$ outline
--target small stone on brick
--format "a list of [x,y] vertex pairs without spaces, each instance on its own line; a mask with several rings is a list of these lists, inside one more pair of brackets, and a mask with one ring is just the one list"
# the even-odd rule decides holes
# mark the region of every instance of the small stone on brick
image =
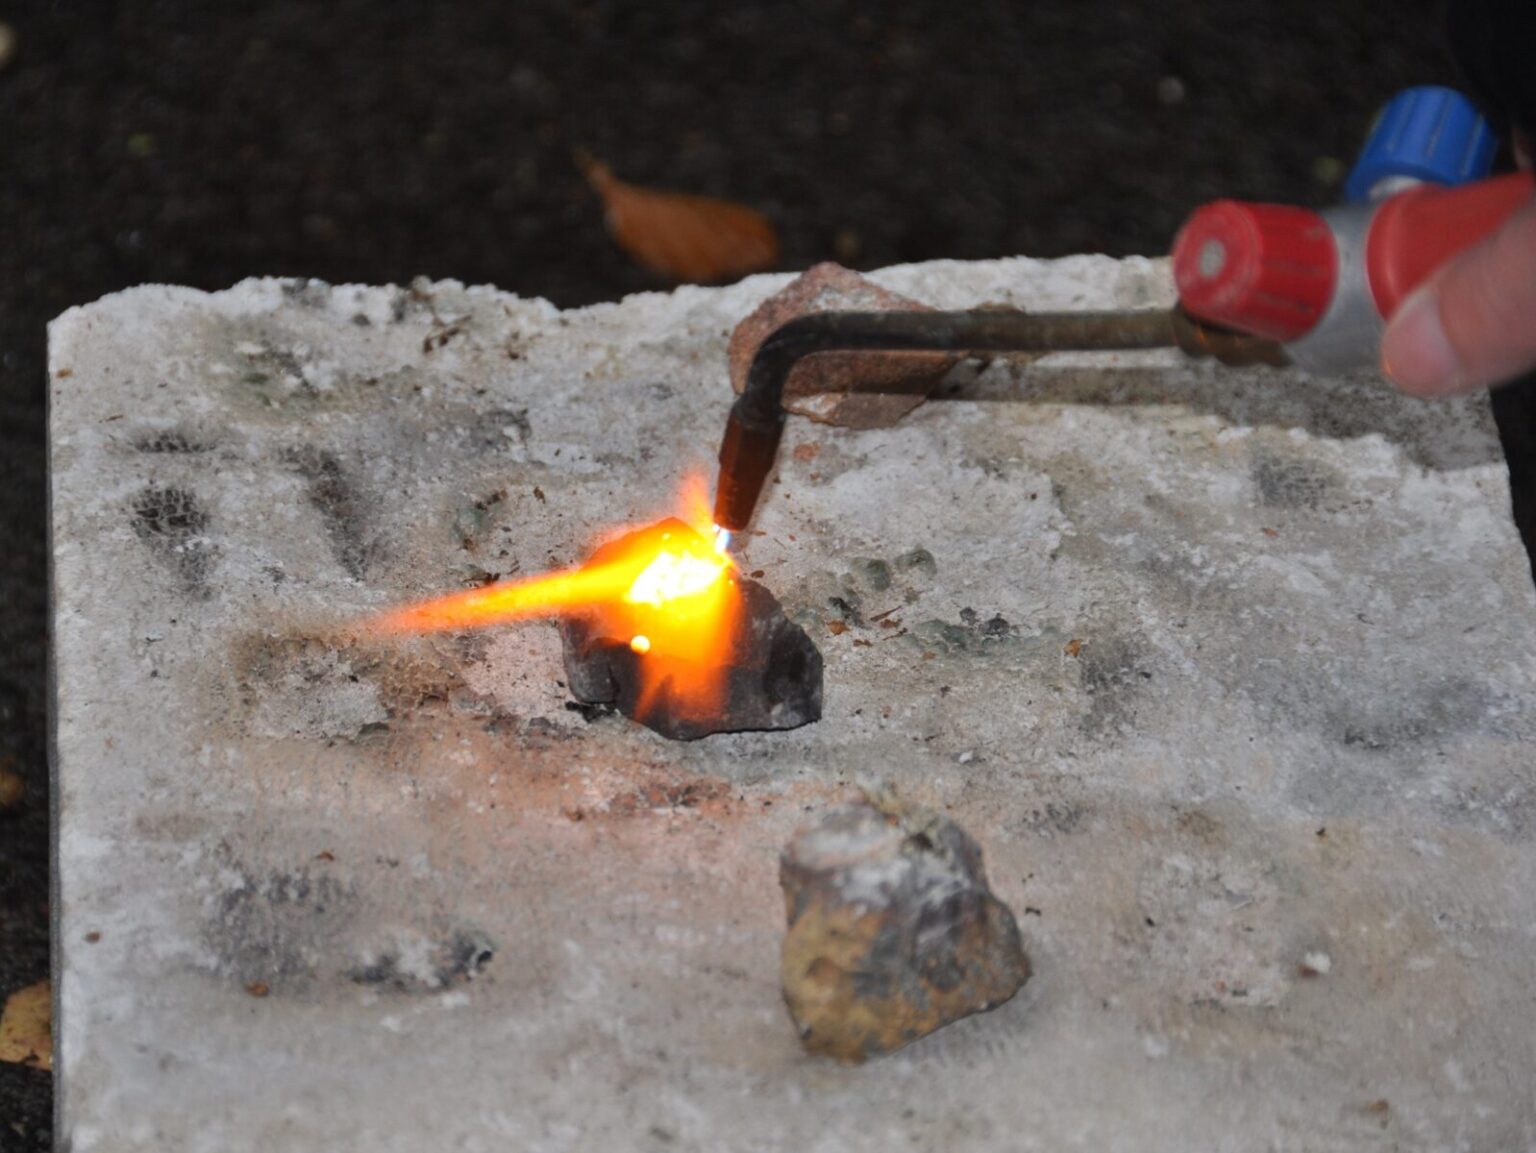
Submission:
[[794,838],[781,855],[781,877],[789,928],[783,947],[781,977],[785,999],[806,1050],[854,1064],[892,1051],[962,1017],[996,1007],[1013,996],[1031,974],[1014,916],[989,890],[978,844],[954,822],[936,813],[883,799],[840,805]]

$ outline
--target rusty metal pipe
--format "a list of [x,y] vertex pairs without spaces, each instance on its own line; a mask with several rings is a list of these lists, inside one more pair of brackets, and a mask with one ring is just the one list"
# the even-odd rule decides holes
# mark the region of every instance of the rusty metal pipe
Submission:
[[743,391],[731,409],[720,451],[715,510],[715,524],[733,532],[744,528],[751,518],[773,466],[786,417],[783,407],[784,386],[793,368],[804,357],[828,351],[925,351],[971,353],[1138,350],[1177,347],[1195,356],[1215,356],[1227,363],[1285,363],[1283,351],[1271,343],[1207,328],[1178,311],[1145,310],[1108,312],[1029,313],[1017,310],[972,310],[968,311],[922,311],[828,312],[798,317],[771,333],[756,350]]

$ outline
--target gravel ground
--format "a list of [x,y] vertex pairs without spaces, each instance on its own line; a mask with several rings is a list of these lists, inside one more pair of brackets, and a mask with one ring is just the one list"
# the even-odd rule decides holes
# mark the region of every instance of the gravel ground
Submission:
[[[517,4],[243,3],[80,3],[0,3],[16,45],[0,76],[0,503],[4,536],[0,748],[29,784],[20,810],[0,819],[0,995],[48,975],[44,323],[65,308],[142,281],[219,288],[252,274],[308,275],[338,282],[404,282],[419,274],[487,283],[572,306],[658,286],[610,245],[571,152],[586,147],[627,180],[741,199],[768,212],[781,229],[787,269],[830,258],[861,268],[941,257],[1160,252],[1189,208],[1217,194],[1327,204],[1376,105],[1400,86],[1453,79],[1435,2],[1296,4],[1289,0],[1047,3],[944,2],[688,5],[521,0]],[[0,1064],[0,1149],[47,1149],[51,1091],[46,1074]]]

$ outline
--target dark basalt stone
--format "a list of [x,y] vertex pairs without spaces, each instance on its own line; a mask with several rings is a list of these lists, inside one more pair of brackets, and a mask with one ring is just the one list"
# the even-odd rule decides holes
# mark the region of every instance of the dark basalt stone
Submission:
[[[722,690],[717,706],[702,714],[671,692],[671,680],[663,683],[645,709],[640,708],[642,662],[656,658],[632,651],[628,631],[610,626],[601,610],[564,617],[560,626],[567,680],[574,699],[585,705],[609,705],[671,740],[690,740],[721,732],[793,729],[821,719],[823,658],[805,631],[787,618],[780,603],[765,586],[739,575],[731,578],[740,601],[722,675]],[[605,545],[587,562],[591,567],[622,550],[639,532]],[[673,658],[681,680],[691,680],[694,667]],[[681,522],[663,522],[670,531],[693,534],[693,530]]]

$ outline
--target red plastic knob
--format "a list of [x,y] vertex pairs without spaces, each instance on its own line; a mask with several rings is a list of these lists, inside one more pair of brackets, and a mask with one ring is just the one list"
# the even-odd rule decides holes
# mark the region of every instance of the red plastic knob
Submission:
[[1173,251],[1174,277],[1182,305],[1189,314],[1208,322],[1281,342],[1296,339],[1314,328],[1330,304],[1337,277],[1337,251],[1329,225],[1316,212],[1289,206],[1222,200],[1202,206],[1189,217],[1176,238]]

